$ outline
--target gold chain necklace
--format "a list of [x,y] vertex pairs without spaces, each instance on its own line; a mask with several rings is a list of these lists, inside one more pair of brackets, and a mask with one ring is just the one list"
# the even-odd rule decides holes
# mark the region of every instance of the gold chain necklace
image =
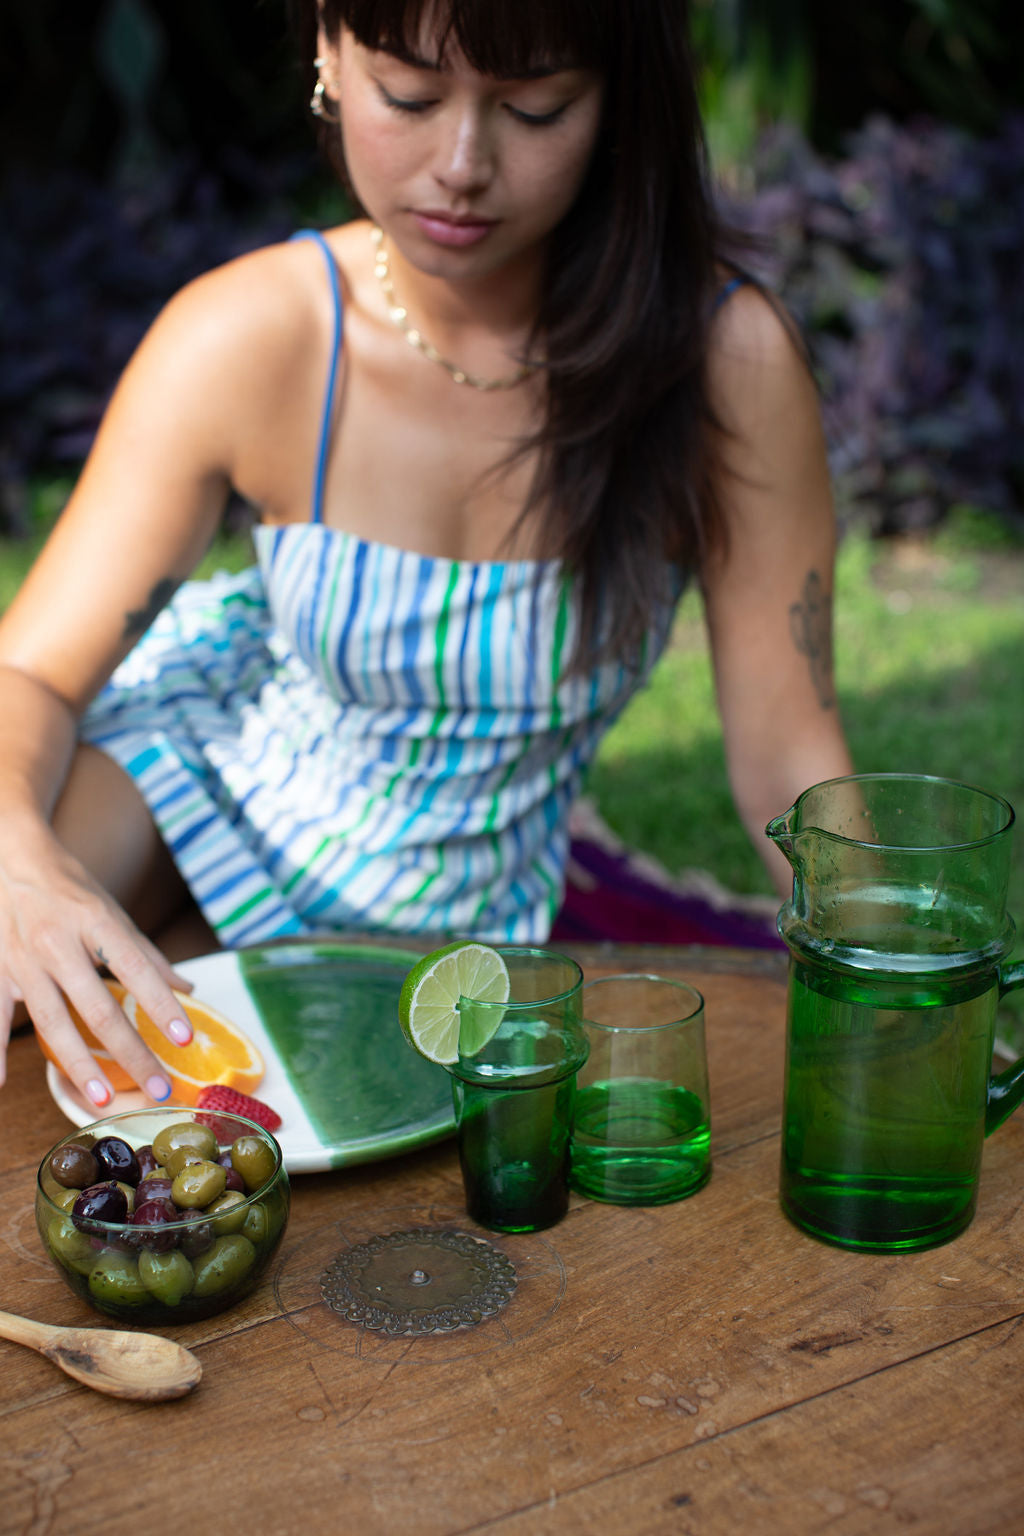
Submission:
[[423,337],[419,330],[410,325],[407,311],[396,298],[389,267],[389,257],[382,229],[374,225],[371,231],[371,239],[375,248],[374,271],[387,305],[389,319],[401,331],[408,343],[430,361],[441,366],[455,382],[482,392],[510,389],[516,386],[536,370],[538,364],[530,363],[520,365],[512,374],[496,379],[483,378],[466,371],[442,356],[432,344]]

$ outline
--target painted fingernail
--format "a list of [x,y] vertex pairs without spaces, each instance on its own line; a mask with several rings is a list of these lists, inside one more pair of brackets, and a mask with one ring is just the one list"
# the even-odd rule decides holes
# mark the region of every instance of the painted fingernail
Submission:
[[167,1027],[169,1036],[176,1044],[183,1045],[190,1043],[193,1037],[193,1030],[185,1020],[173,1019]]
[[150,1097],[159,1102],[163,1102],[170,1097],[172,1090],[171,1083],[161,1075],[153,1075],[146,1081],[145,1088]]
[[88,1081],[85,1086],[88,1097],[98,1107],[103,1107],[109,1102],[112,1096],[112,1090],[102,1080],[94,1079]]

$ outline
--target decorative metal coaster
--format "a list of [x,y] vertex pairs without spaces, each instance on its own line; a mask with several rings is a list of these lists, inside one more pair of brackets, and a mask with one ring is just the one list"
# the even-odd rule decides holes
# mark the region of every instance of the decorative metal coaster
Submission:
[[477,1325],[500,1311],[514,1295],[517,1282],[513,1263],[486,1240],[461,1232],[423,1228],[376,1236],[334,1257],[321,1275],[320,1290],[327,1305],[353,1323],[393,1335],[445,1332]]

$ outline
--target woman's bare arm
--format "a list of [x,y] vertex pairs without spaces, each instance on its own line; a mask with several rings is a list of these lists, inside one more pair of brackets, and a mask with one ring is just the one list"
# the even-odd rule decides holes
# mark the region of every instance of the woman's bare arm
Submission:
[[0,625],[0,1073],[13,1004],[21,998],[71,1079],[98,1104],[104,1077],[71,1023],[64,1004],[65,994],[138,1083],[144,1084],[160,1069],[97,977],[96,965],[107,964],[172,1039],[182,1012],[172,993],[173,969],[51,831],[50,822],[74,753],[77,717],[200,558],[216,530],[229,484],[242,474],[246,440],[259,432],[259,417],[267,408],[265,379],[289,344],[282,314],[279,252],[267,252],[202,279],[172,301],[144,340],[115,393],[83,475],[53,534]]
[[709,373],[712,403],[724,429],[718,490],[730,530],[728,553],[704,572],[705,606],[732,790],[737,808],[780,893],[790,889],[792,871],[763,834],[767,820],[787,809],[800,792],[816,782],[853,771],[835,696],[832,660],[832,602],[836,528],[817,395],[809,371],[782,319],[762,295],[752,288],[741,290],[725,305],[718,319]]

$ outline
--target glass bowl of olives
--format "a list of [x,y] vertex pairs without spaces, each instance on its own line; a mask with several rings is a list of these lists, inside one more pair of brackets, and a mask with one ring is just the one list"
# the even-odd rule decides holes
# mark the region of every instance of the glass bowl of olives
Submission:
[[141,1109],[103,1119],[67,1135],[45,1156],[38,1173],[35,1206],[37,1226],[46,1251],[71,1289],[96,1309],[123,1322],[149,1326],[174,1325],[209,1317],[235,1304],[255,1288],[279,1244],[288,1219],[291,1192],[280,1146],[271,1132],[240,1116],[201,1109]]

